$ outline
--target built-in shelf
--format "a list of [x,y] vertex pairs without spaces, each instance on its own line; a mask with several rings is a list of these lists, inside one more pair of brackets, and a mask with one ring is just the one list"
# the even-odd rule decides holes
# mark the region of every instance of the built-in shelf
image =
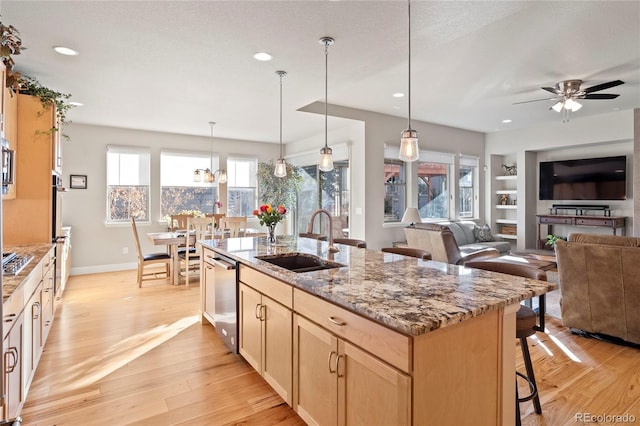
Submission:
[[496,219],[496,223],[503,224],[510,224],[517,225],[517,220],[515,219]]
[[496,237],[499,237],[504,239],[508,239],[517,240],[517,235],[506,234],[502,234],[498,233],[500,234],[495,234]]
[[497,180],[517,180],[517,175],[502,175],[494,177]]
[[517,209],[517,205],[496,205],[495,207],[498,209]]
[[496,190],[495,193],[499,195],[503,194],[512,195],[517,195],[517,190],[515,189],[510,189],[508,190]]

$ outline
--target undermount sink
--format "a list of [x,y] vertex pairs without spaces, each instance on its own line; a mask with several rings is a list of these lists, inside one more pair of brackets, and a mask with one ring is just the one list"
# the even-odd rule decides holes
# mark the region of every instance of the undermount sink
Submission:
[[345,266],[345,265],[335,262],[325,260],[317,256],[301,253],[288,253],[290,254],[276,255],[256,256],[256,258],[287,270],[298,273],[315,271],[327,269],[338,268]]

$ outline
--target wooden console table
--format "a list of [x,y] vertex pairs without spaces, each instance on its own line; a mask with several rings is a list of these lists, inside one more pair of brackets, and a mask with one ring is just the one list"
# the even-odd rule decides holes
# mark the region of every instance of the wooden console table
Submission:
[[547,234],[553,234],[552,229],[552,225],[563,225],[578,226],[607,227],[612,229],[613,235],[617,235],[617,229],[622,228],[621,235],[625,235],[625,217],[599,216],[573,215],[537,215],[537,248],[542,249],[544,246],[544,239],[541,239],[541,225],[547,225]]

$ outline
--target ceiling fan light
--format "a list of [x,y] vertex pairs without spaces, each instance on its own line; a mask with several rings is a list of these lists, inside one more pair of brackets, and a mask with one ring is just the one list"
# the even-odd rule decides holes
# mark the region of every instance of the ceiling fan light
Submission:
[[276,162],[274,173],[275,177],[285,177],[286,175],[286,163],[284,159],[283,158],[279,158]]
[[401,134],[401,143],[399,157],[402,161],[408,162],[412,162],[416,161],[419,157],[418,136],[418,132],[410,128],[405,130]]
[[564,108],[573,111],[571,112],[575,112],[582,108],[582,104],[572,99],[567,99],[564,104]]
[[328,147],[323,147],[320,152],[320,156],[319,167],[320,170],[326,172],[333,170],[332,149]]
[[564,106],[564,102],[563,101],[559,101],[551,107],[554,111],[559,112],[557,113],[561,112]]

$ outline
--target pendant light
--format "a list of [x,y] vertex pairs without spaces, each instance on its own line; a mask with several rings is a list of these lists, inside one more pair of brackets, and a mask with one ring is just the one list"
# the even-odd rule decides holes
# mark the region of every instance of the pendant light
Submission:
[[411,23],[410,0],[408,0],[408,32],[409,38],[408,47],[408,128],[401,133],[401,142],[399,158],[403,161],[408,162],[414,162],[419,158],[418,135],[418,131],[411,129],[411,29]]
[[201,169],[196,169],[193,174],[193,182],[199,182],[202,180],[202,176],[201,172],[203,172],[205,178],[208,183],[215,183],[215,174],[217,173],[219,176],[219,183],[223,184],[227,182],[227,175],[226,170],[222,169],[217,170],[214,172],[212,172],[213,162],[213,128],[216,123],[212,121],[209,123],[211,127],[211,143],[210,164],[211,168]]
[[280,79],[280,156],[276,162],[274,173],[275,177],[281,177],[281,178],[286,176],[286,163],[283,157],[282,129],[282,83],[283,77],[287,74],[286,71],[276,71],[276,73]]
[[327,107],[328,101],[327,97],[328,89],[328,47],[334,44],[334,39],[330,37],[323,37],[318,41],[325,46],[325,117],[325,146],[320,150],[321,157],[320,155],[319,170],[326,172],[333,170],[332,149],[328,147],[327,140],[328,126],[327,124],[328,120]]

